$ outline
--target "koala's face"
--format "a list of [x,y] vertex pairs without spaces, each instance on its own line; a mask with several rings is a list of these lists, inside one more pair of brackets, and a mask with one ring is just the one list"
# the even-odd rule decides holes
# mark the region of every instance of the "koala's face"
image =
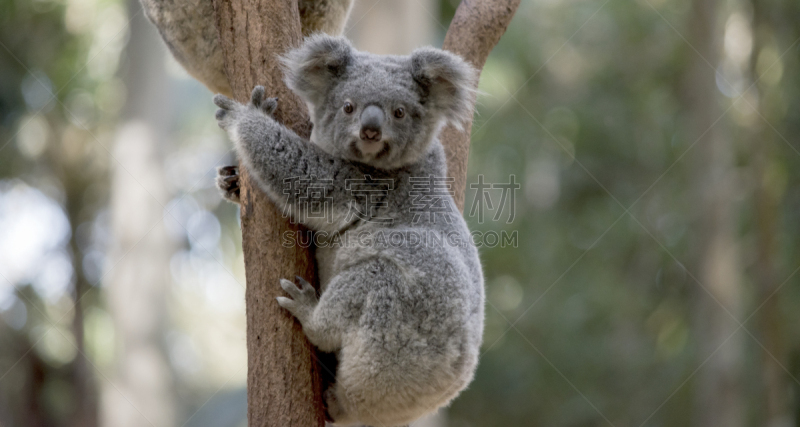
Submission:
[[287,84],[308,103],[314,127],[311,140],[331,154],[385,169],[397,168],[417,161],[424,155],[443,124],[449,121],[458,125],[470,119],[472,94],[475,73],[472,68],[457,56],[438,49],[428,48],[420,49],[408,56],[383,56],[355,51],[345,39],[321,35],[309,38],[301,48],[291,52],[284,58]]

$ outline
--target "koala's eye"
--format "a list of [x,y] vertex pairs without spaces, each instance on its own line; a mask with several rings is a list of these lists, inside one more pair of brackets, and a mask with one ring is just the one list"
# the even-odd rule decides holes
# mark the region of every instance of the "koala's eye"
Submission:
[[349,102],[345,102],[343,109],[345,113],[350,114],[354,111],[354,109],[353,105]]
[[403,118],[405,116],[405,112],[404,108],[400,107],[394,111],[394,116],[399,119]]

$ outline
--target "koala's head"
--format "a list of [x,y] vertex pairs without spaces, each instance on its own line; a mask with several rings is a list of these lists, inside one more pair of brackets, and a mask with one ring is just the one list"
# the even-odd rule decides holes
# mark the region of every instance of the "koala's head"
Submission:
[[445,122],[460,126],[471,119],[476,71],[458,56],[439,49],[425,48],[418,49],[408,56],[385,56],[356,51],[345,38],[317,35],[308,38],[301,47],[290,52],[282,58],[285,69],[285,79],[288,86],[307,102],[314,126],[311,141],[333,155],[385,169],[397,168],[418,161],[425,153]]

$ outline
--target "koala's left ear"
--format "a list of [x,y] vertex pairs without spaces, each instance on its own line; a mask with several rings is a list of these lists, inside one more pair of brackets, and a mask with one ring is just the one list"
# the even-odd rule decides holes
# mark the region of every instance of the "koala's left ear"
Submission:
[[313,104],[318,105],[332,86],[333,82],[343,74],[352,60],[353,49],[349,42],[343,37],[333,37],[323,34],[309,36],[300,47],[289,52],[280,58],[284,68],[284,79],[288,87]]
[[460,57],[456,55],[443,50],[429,47],[414,50],[411,55],[411,70],[413,78],[418,84],[426,101],[432,103],[434,109],[443,112],[445,120],[459,128],[472,119],[473,103],[476,92],[477,71]]

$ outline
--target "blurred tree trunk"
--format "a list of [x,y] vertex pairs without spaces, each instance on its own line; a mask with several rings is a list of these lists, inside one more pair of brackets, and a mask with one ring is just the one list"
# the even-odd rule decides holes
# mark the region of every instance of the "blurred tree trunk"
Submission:
[[694,425],[701,427],[742,427],[744,420],[744,400],[742,396],[742,367],[743,331],[735,332],[739,326],[731,314],[740,320],[741,297],[741,276],[735,220],[736,207],[733,199],[737,178],[733,160],[734,148],[725,129],[724,121],[717,122],[721,112],[714,68],[718,62],[721,49],[720,28],[718,24],[718,4],[716,0],[693,0],[688,36],[690,60],[686,70],[684,106],[689,122],[688,144],[700,140],[688,155],[693,215],[693,250],[695,254],[690,270],[699,283],[691,283],[695,339],[698,365],[716,352],[696,375],[694,394]]
[[[86,190],[101,178],[93,168],[85,168],[84,158],[77,158],[66,153],[63,146],[53,144],[48,147],[47,160],[55,175],[63,186],[65,194],[65,209],[70,228],[69,250],[71,254],[73,278],[72,298],[74,302],[72,317],[72,331],[77,352],[75,358],[69,365],[69,378],[74,394],[73,411],[68,419],[63,420],[63,425],[73,427],[95,427],[98,423],[98,392],[96,382],[99,377],[86,353],[85,336],[85,315],[87,308],[92,305],[94,295],[90,295],[92,286],[83,272],[83,254],[80,247],[78,228],[81,224],[92,220],[96,212],[86,208]],[[44,385],[44,382],[33,381],[34,385]],[[36,394],[42,394],[40,389]]]
[[347,37],[352,40],[357,48],[376,54],[393,54],[404,55],[408,54],[415,48],[434,44],[436,33],[441,24],[435,20],[439,10],[438,1],[432,0],[417,0],[408,2],[399,1],[393,2],[381,2],[377,4],[365,1],[355,1],[351,16],[352,23],[347,30]]
[[60,180],[64,186],[66,195],[66,209],[71,227],[70,249],[72,254],[74,277],[73,297],[75,302],[72,326],[76,346],[78,351],[74,360],[71,365],[72,371],[71,375],[75,393],[75,411],[69,423],[71,427],[95,427],[98,423],[98,396],[96,382],[98,376],[87,358],[85,347],[84,325],[85,311],[92,299],[85,295],[90,290],[91,286],[84,273],[82,265],[82,254],[78,242],[77,228],[84,221],[88,221],[93,218],[81,218],[85,199],[85,191],[97,177],[88,175],[85,169],[79,164],[61,164]]
[[764,5],[760,2],[751,0],[753,15],[753,48],[750,60],[750,78],[755,84],[752,90],[756,95],[749,101],[758,111],[749,134],[753,177],[755,181],[755,192],[752,199],[755,216],[757,238],[755,276],[757,286],[756,299],[757,306],[763,303],[758,312],[758,338],[763,345],[761,356],[761,376],[763,389],[761,406],[763,410],[763,426],[786,426],[791,418],[789,411],[791,383],[782,366],[788,365],[784,337],[784,322],[779,309],[779,298],[773,295],[780,283],[777,261],[777,239],[780,199],[783,193],[774,179],[775,163],[775,134],[761,118],[769,116],[764,99],[771,88],[759,79],[758,61],[759,55],[765,47],[772,32],[770,23],[765,15]]
[[[116,336],[115,368],[108,381],[104,381],[102,422],[105,427],[147,426],[166,427],[175,425],[172,377],[162,338],[166,316],[166,301],[168,293],[168,266],[172,248],[163,224],[164,206],[168,201],[162,163],[167,121],[167,79],[164,67],[164,49],[154,29],[141,13],[136,13],[131,23],[127,55],[127,68],[124,75],[128,96],[126,105],[112,152],[111,169],[111,219],[112,245],[108,259],[113,269],[108,278],[106,294],[108,309],[114,321]],[[138,10],[138,2],[130,1],[131,15]]]

